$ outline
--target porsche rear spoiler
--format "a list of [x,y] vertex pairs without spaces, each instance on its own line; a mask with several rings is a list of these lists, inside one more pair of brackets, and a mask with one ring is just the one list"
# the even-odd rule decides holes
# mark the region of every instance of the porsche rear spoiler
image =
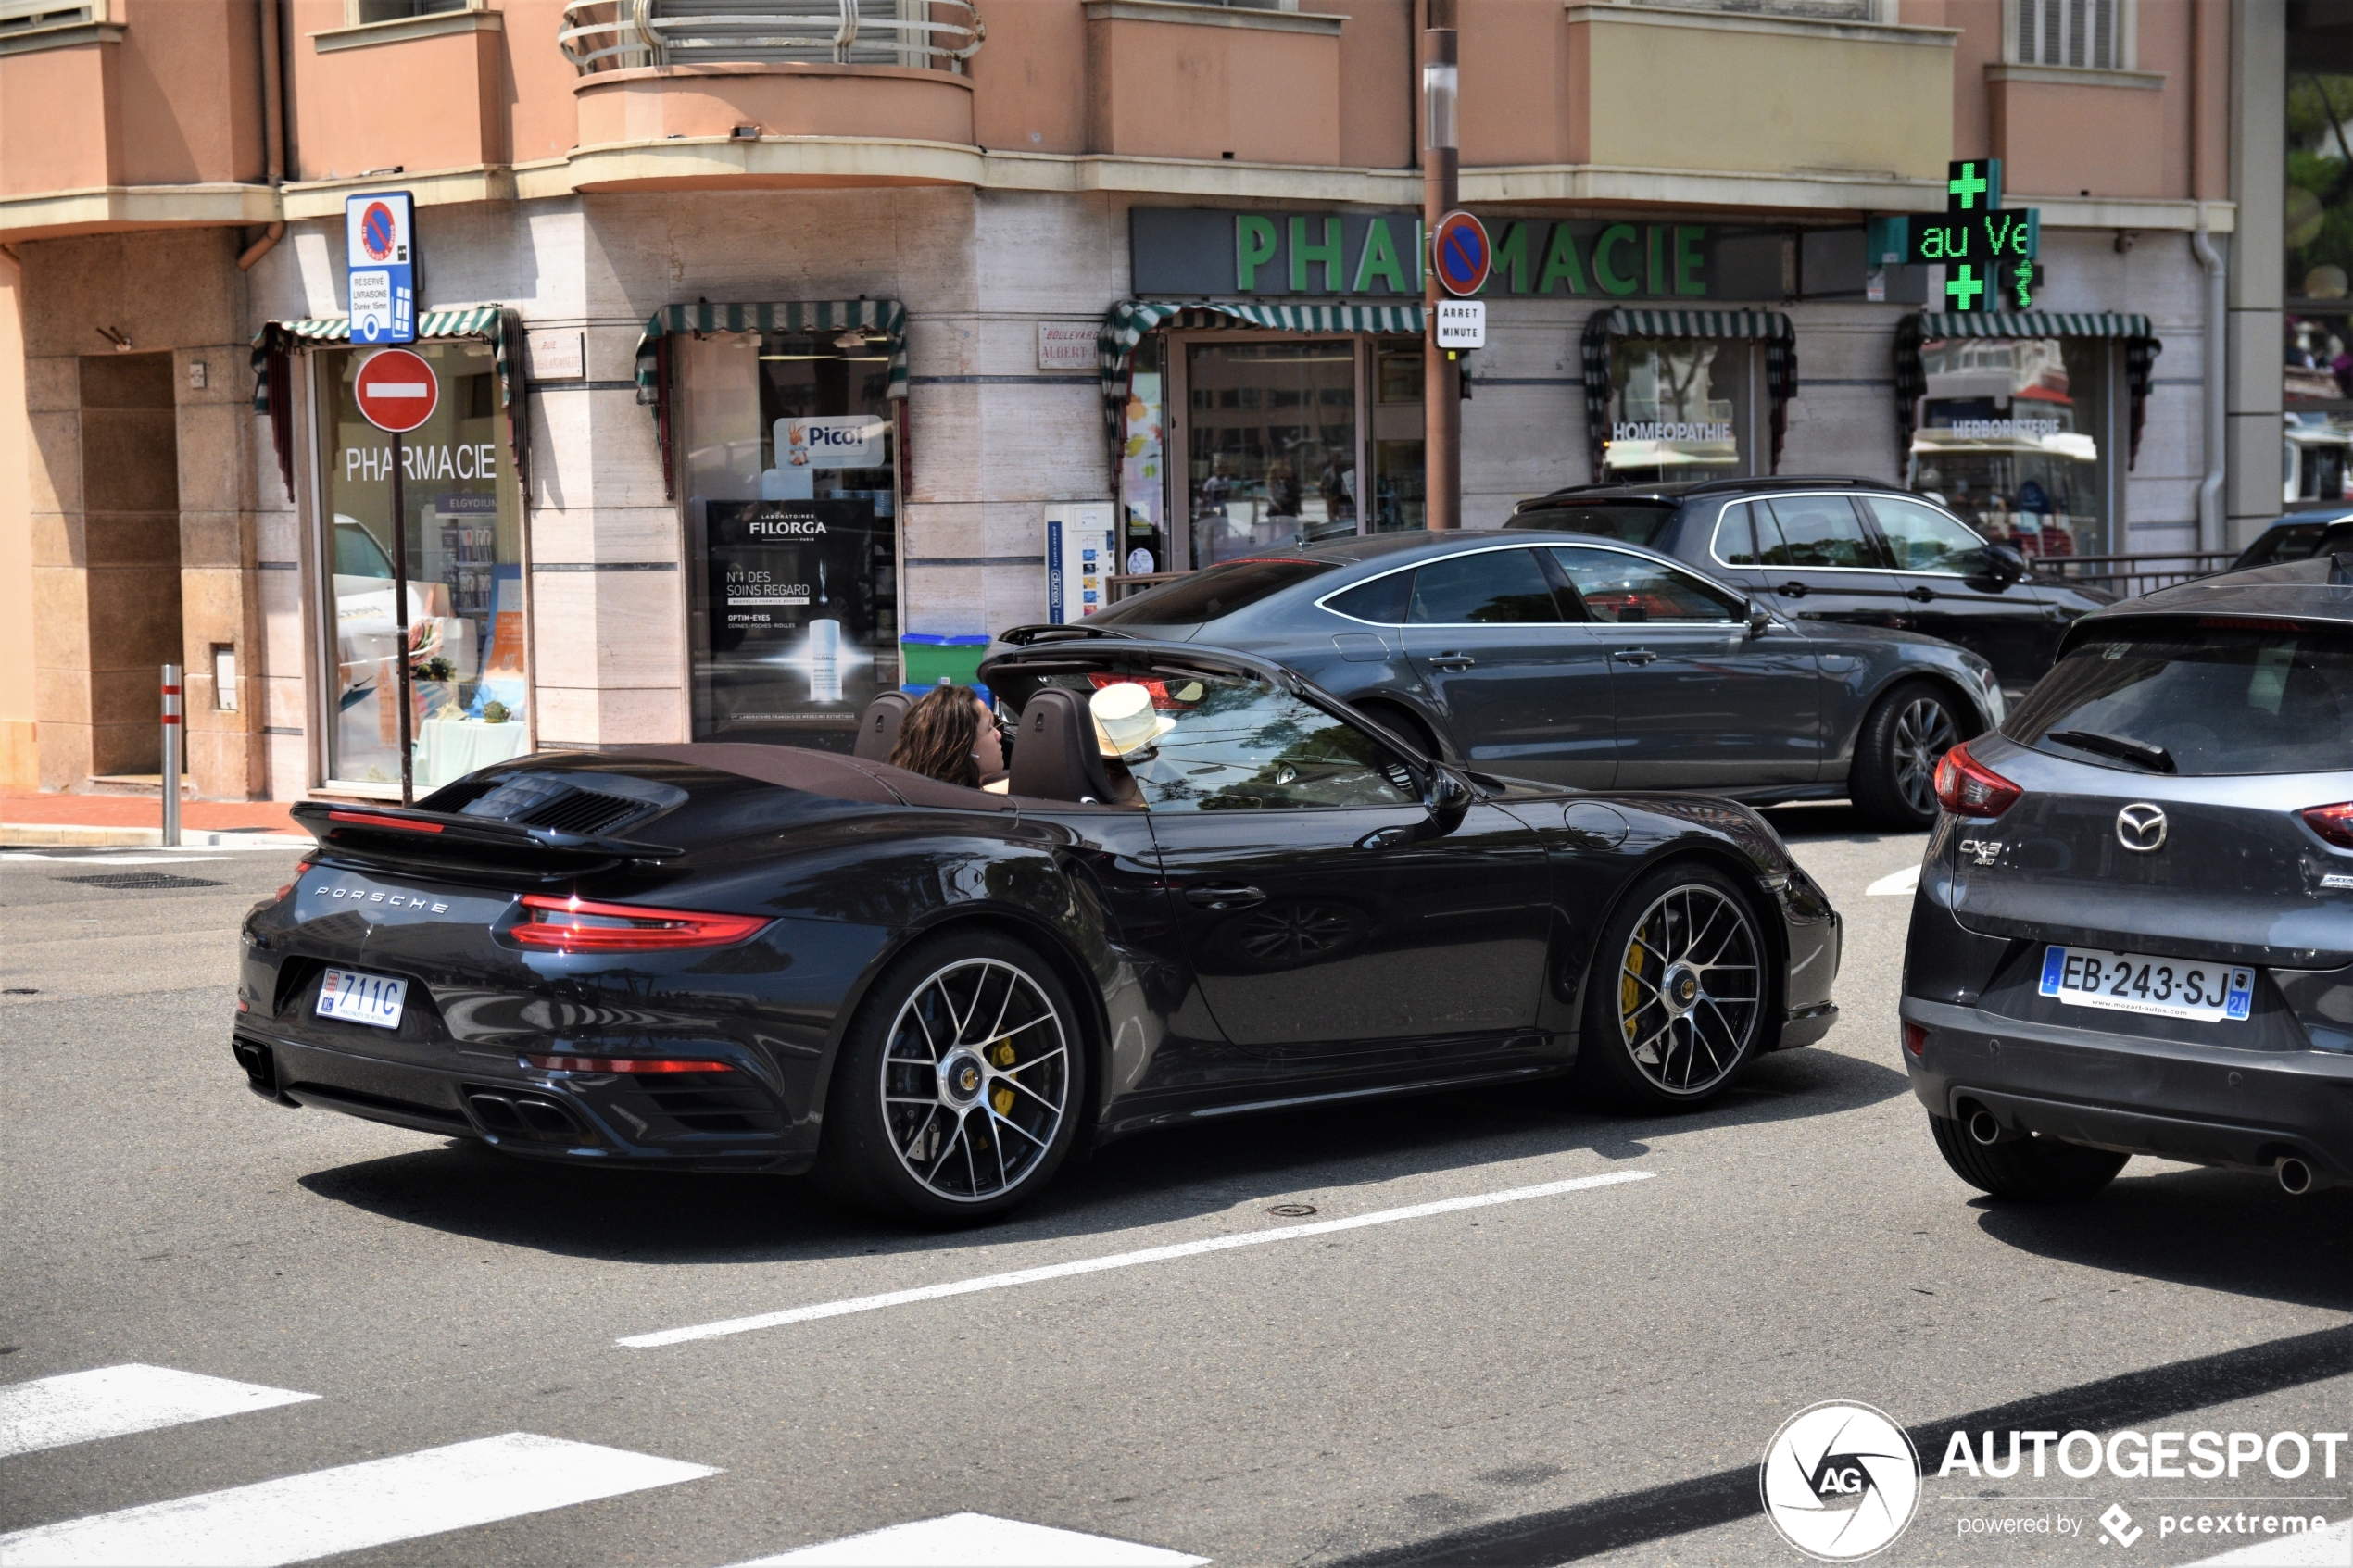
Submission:
[[1015,626],[1000,633],[998,640],[1010,646],[1022,646],[1056,642],[1104,638],[1136,640],[1134,634],[1113,626],[1080,621],[1073,623],[1033,623]]
[[305,801],[293,804],[289,812],[323,847],[369,859],[399,862],[459,860],[484,869],[539,874],[573,873],[618,860],[671,859],[686,854],[683,848],[621,839],[579,834],[495,819],[397,807]]

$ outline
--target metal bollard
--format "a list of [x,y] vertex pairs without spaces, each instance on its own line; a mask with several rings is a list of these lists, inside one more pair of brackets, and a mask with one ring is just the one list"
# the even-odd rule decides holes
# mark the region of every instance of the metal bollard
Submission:
[[167,847],[179,847],[181,840],[180,779],[182,766],[182,673],[180,666],[168,663],[162,666],[161,696],[162,705],[162,796],[161,843]]

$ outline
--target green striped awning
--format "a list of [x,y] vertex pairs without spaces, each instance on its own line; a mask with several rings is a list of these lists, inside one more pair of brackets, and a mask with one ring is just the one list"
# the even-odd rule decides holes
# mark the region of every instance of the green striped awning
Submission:
[[1920,317],[1921,336],[1933,339],[1963,337],[2001,338],[2094,337],[2146,338],[2154,335],[2146,315],[2117,313],[2006,312],[1923,312]]
[[1275,304],[1216,302],[1162,302],[1131,300],[1115,303],[1105,317],[1098,336],[1099,372],[1105,416],[1116,445],[1126,398],[1128,368],[1134,350],[1145,334],[1171,322],[1188,328],[1252,328],[1305,333],[1375,333],[1420,336],[1425,331],[1423,307],[1420,302],[1394,305]]
[[1617,310],[1610,311],[1606,330],[1611,336],[1788,339],[1794,335],[1790,317],[1780,312],[1737,310]]
[[[255,376],[254,412],[270,417],[283,479],[292,495],[292,385],[288,357],[295,348],[349,344],[352,331],[347,316],[269,321],[258,332],[252,343],[251,362]],[[528,450],[519,430],[524,376],[518,354],[523,332],[519,312],[498,304],[419,313],[417,341],[483,340],[490,345],[517,473],[528,494]]]
[[720,304],[705,302],[670,305],[657,310],[648,321],[635,353],[636,397],[641,404],[657,404],[661,395],[661,343],[668,333],[760,332],[821,333],[859,328],[881,332],[888,343],[887,398],[903,399],[907,395],[908,376],[905,308],[897,299],[860,299],[845,301]]

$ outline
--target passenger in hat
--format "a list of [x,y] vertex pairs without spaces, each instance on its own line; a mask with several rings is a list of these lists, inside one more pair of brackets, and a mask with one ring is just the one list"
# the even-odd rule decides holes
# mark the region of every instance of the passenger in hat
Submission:
[[1001,787],[1006,772],[1002,738],[994,714],[973,689],[944,684],[925,696],[907,711],[888,762],[947,783],[975,788]]
[[1096,690],[1088,701],[1099,748],[1116,804],[1141,807],[1146,803],[1128,765],[1148,756],[1158,740],[1176,727],[1176,719],[1154,711],[1151,690],[1139,682],[1117,682]]

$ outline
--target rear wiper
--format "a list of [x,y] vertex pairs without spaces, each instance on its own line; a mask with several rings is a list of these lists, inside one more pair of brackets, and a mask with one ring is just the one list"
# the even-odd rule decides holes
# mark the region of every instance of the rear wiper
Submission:
[[2077,748],[2132,763],[2154,771],[2171,774],[2178,771],[2170,752],[2160,746],[2103,733],[2082,730],[2049,731],[2045,737]]

